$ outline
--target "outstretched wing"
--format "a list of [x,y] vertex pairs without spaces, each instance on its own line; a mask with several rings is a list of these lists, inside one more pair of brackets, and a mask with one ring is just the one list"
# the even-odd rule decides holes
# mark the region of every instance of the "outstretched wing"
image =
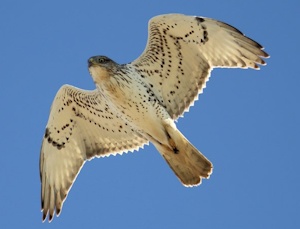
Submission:
[[65,85],[58,92],[53,102],[41,149],[40,158],[41,197],[43,219],[44,221],[49,213],[49,221],[51,221],[55,212],[59,215],[64,201],[76,177],[85,161],[94,157],[98,157],[130,151],[136,150],[149,142],[137,133],[125,122],[116,116],[109,107],[102,96],[96,91],[84,91],[71,86]]
[[153,91],[162,104],[164,105],[172,118],[176,119],[186,111],[202,91],[210,75],[212,68],[217,67],[240,68],[250,68],[259,69],[259,65],[265,65],[263,58],[269,57],[260,44],[245,36],[237,29],[225,23],[208,18],[188,16],[177,14],[170,14],[168,15],[163,15],[152,18],[149,23],[148,42],[146,48],[140,57],[130,64],[139,72],[145,82]]

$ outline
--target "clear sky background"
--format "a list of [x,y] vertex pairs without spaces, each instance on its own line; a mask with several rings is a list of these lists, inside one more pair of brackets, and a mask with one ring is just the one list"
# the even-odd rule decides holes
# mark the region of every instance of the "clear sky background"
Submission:
[[[173,228],[244,228],[300,228],[299,218],[300,214],[300,123],[299,28],[299,1],[220,1],[181,0],[165,1],[157,0],[113,1],[14,1],[2,0],[0,4],[0,72],[1,82],[0,99],[1,103],[0,122],[1,126],[0,197],[0,228]],[[52,101],[58,89],[65,83],[86,89],[95,89],[87,68],[87,59],[92,55],[105,54],[119,63],[130,62],[140,55],[146,45],[148,20],[152,17],[163,13],[180,13],[210,17],[224,21],[234,26],[263,45],[271,56],[267,65],[259,71],[249,70],[223,69],[214,70],[206,88],[193,108],[178,123],[178,127],[194,145],[214,163],[214,172],[209,180],[204,180],[201,186],[194,188],[184,188],[152,145],[132,154],[93,160],[85,164],[66,201],[61,215],[50,224],[41,222],[40,201],[39,152]]]

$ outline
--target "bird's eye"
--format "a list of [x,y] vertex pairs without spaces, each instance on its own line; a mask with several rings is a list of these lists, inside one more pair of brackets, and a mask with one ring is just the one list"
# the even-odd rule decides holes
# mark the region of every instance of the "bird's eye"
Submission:
[[99,64],[100,63],[104,63],[108,61],[104,58],[102,57],[98,59]]

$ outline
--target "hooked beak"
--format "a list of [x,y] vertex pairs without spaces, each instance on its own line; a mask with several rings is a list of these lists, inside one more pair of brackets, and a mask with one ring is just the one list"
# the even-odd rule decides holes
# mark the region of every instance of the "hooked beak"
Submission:
[[94,58],[92,57],[88,59],[88,67],[94,66],[96,63]]

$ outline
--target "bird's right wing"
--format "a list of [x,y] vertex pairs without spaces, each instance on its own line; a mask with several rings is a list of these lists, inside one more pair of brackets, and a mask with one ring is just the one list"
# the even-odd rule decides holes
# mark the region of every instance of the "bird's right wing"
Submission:
[[64,201],[76,177],[85,161],[94,157],[98,157],[130,151],[136,150],[149,142],[136,132],[125,122],[121,119],[110,109],[103,96],[98,91],[84,91],[68,85],[64,85],[58,92],[53,102],[42,145],[40,155],[41,200],[43,216],[44,221],[49,213],[49,221],[51,221],[55,212],[59,215]]

